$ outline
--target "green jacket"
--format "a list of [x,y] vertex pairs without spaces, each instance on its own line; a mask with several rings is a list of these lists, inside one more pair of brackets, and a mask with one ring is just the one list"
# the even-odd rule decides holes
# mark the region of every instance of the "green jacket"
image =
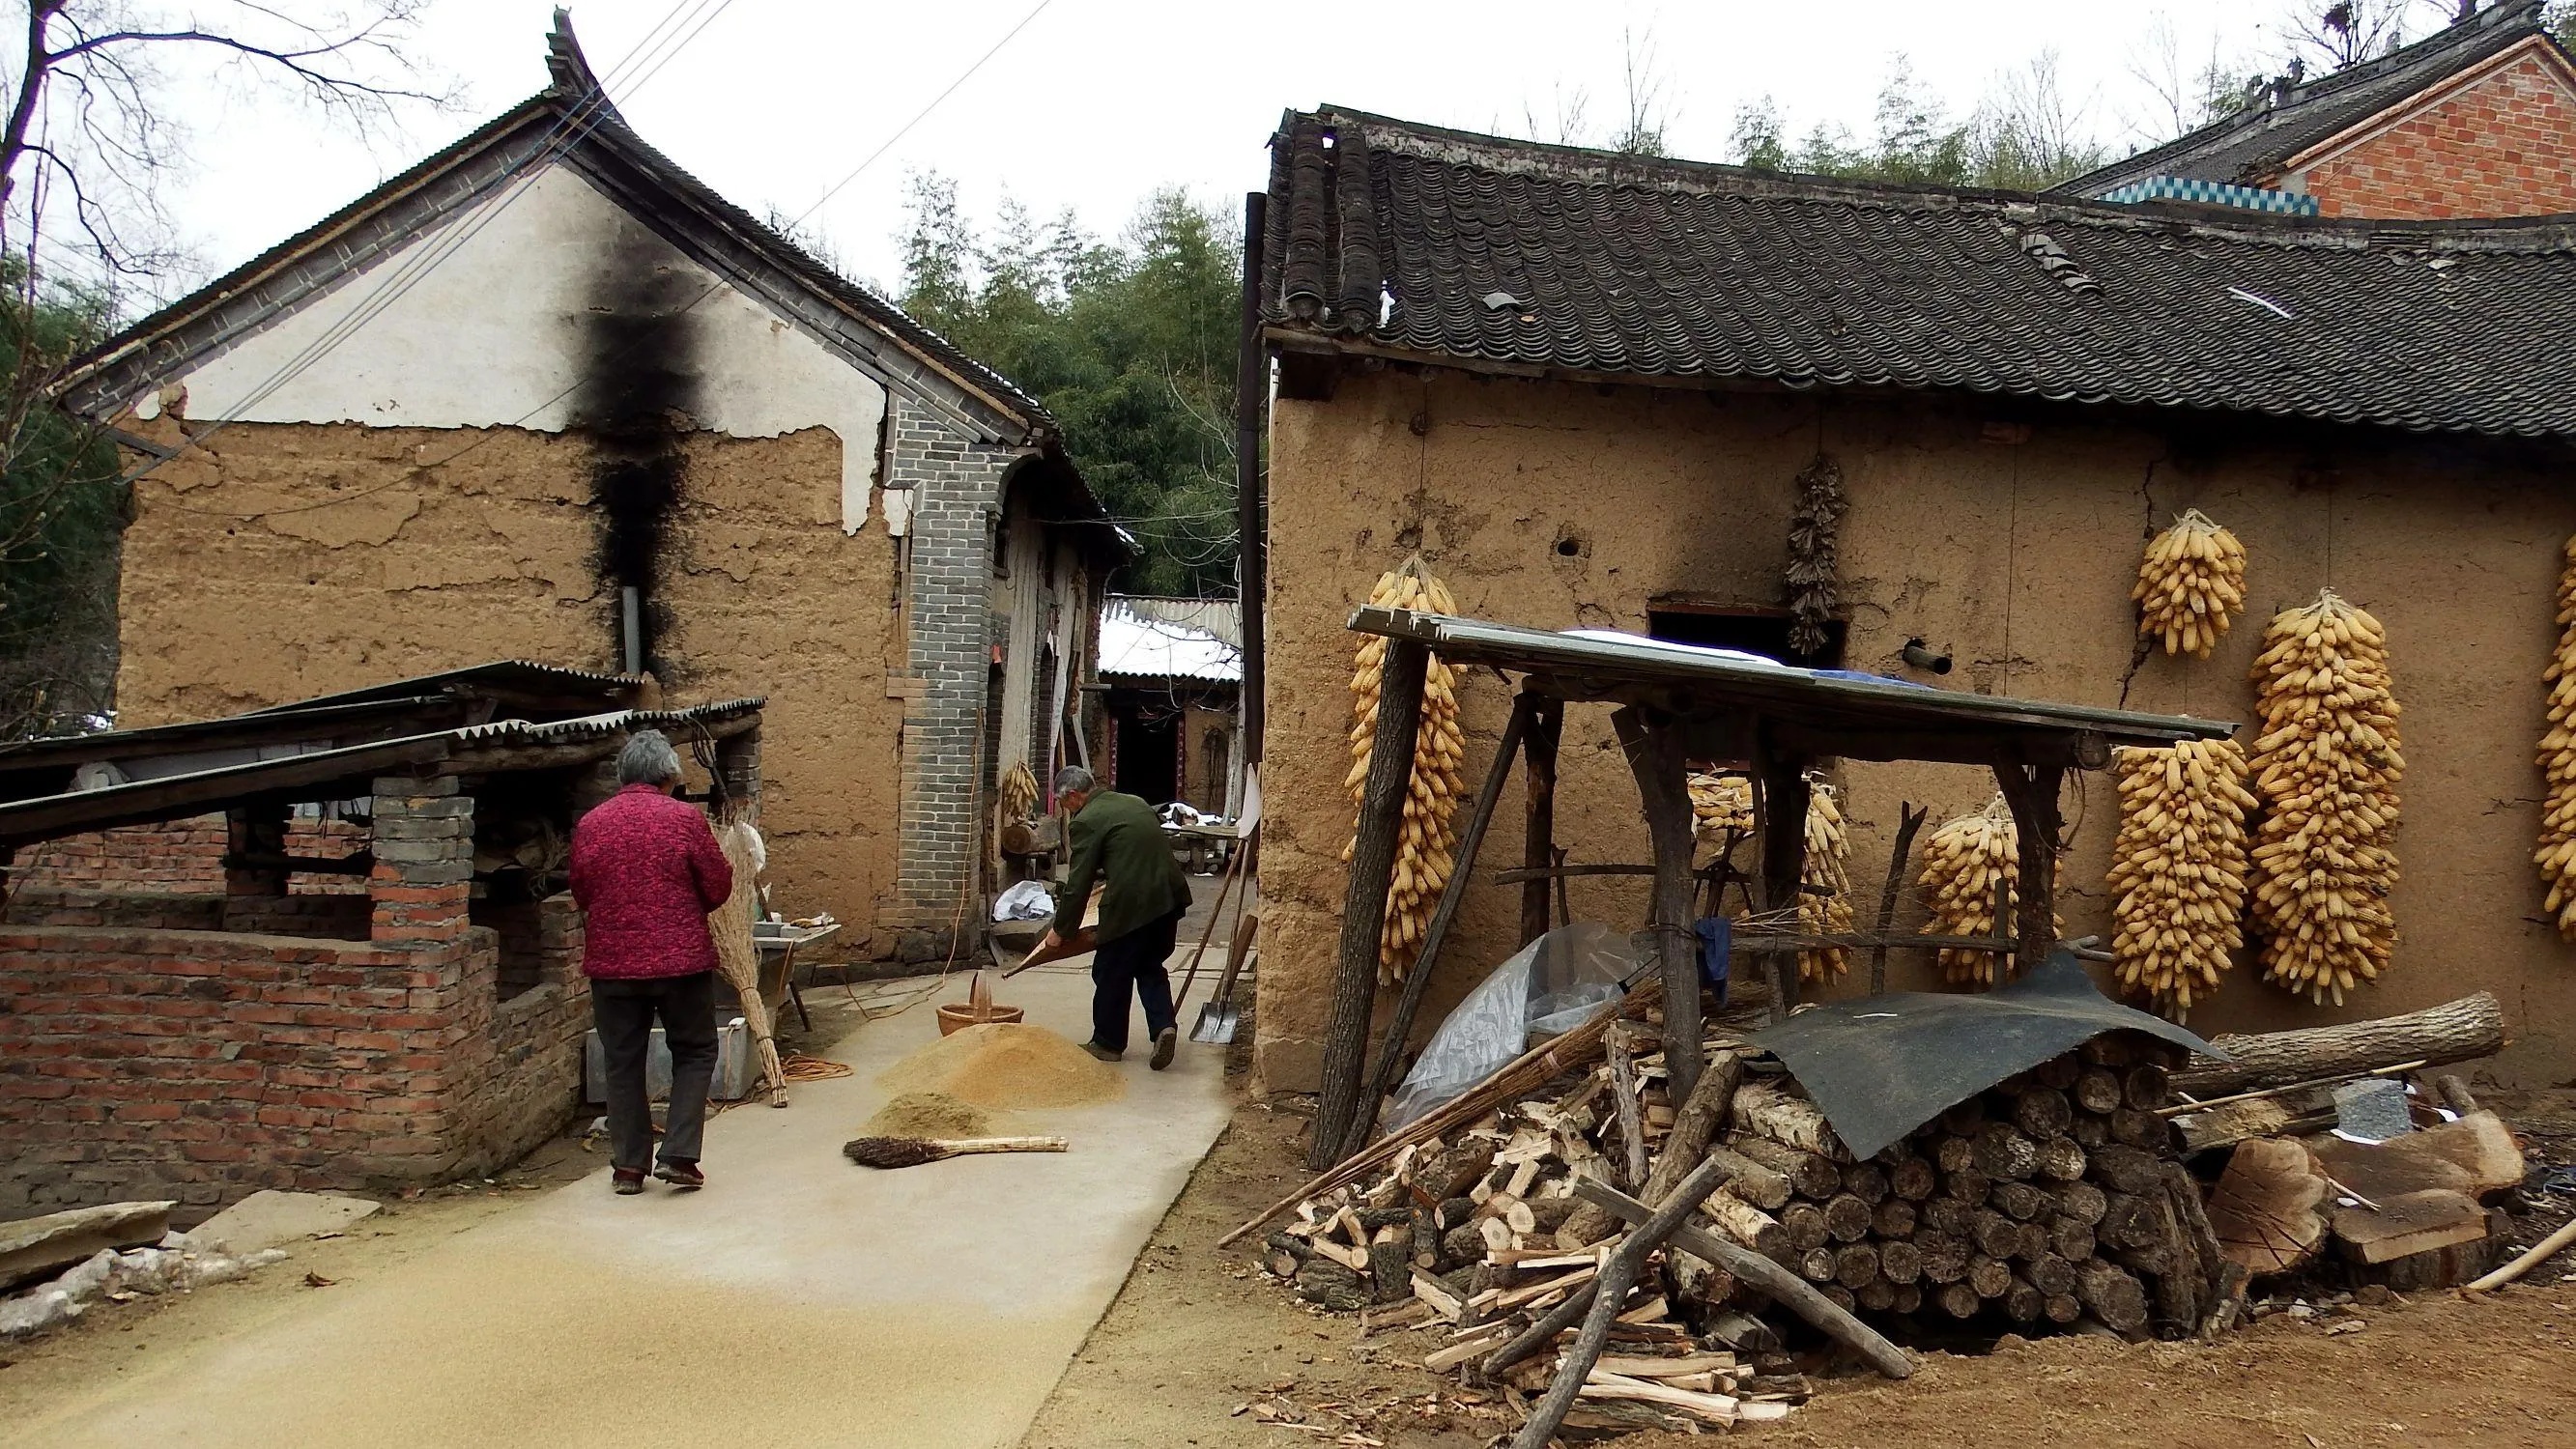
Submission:
[[1105,880],[1097,936],[1101,943],[1113,941],[1191,904],[1191,887],[1150,805],[1139,797],[1102,790],[1095,792],[1069,824],[1070,869],[1067,878],[1056,894],[1056,931],[1069,938],[1078,925],[1094,884]]

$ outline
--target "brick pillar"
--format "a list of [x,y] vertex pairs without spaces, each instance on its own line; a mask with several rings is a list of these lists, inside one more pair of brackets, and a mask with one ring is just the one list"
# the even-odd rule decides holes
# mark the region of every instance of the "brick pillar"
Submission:
[[372,908],[370,940],[463,940],[467,931],[472,863],[473,800],[460,794],[456,777],[380,777],[373,783],[373,866],[369,886]]
[[760,790],[761,741],[758,727],[718,742],[716,749],[717,767],[722,776],[726,795],[742,818],[757,820]]

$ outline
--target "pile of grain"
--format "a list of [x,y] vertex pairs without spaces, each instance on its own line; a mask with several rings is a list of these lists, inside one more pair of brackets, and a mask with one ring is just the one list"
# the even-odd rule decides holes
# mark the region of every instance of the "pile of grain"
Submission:
[[930,1091],[906,1091],[890,1099],[860,1129],[863,1136],[905,1137],[947,1140],[977,1138],[998,1135],[994,1113],[945,1093]]
[[1022,1024],[990,1023],[965,1028],[919,1048],[880,1074],[878,1084],[897,1094],[938,1093],[972,1106],[999,1110],[1068,1107],[1112,1100],[1123,1093],[1124,1079],[1108,1064],[1095,1060],[1066,1038],[1044,1028]]

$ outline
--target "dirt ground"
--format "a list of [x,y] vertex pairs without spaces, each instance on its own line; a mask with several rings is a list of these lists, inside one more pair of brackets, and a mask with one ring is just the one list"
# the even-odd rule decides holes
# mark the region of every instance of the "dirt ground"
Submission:
[[[2215,1344],[2128,1345],[2100,1338],[2007,1339],[1990,1355],[1926,1354],[1914,1379],[1898,1385],[1868,1375],[1824,1379],[1818,1397],[1783,1423],[1738,1430],[1788,1446],[1954,1449],[2082,1443],[2100,1449],[2207,1449],[2213,1445],[2281,1445],[2296,1449],[2365,1449],[2386,1445],[2576,1445],[2576,1250],[2501,1293],[2473,1303],[2447,1292],[2418,1294],[2375,1308],[2345,1305],[2298,1316],[2281,1310]],[[1500,1401],[1415,1366],[1437,1337],[1412,1332],[1362,1339],[1358,1318],[1316,1313],[1255,1271],[1248,1241],[1221,1255],[1207,1245],[1302,1181],[1294,1099],[1277,1108],[1248,1101],[1160,1227],[1132,1276],[1024,1440],[1024,1449],[1100,1449],[1129,1442],[1246,1449],[1309,1443],[1474,1449],[1517,1428],[1518,1416]],[[2537,1160],[2576,1161],[2576,1116],[2554,1101],[2516,1118]],[[1671,1449],[1676,1436],[1639,1434],[1616,1441],[1627,1449]]]

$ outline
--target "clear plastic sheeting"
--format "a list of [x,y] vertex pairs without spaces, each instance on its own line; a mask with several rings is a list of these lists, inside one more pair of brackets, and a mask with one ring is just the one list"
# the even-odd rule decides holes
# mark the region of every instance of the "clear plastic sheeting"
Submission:
[[1623,993],[1623,982],[1636,974],[1640,964],[1630,937],[1598,922],[1578,922],[1547,933],[1501,964],[1446,1016],[1394,1097],[1387,1130],[1394,1130],[1453,1099],[1527,1050],[1533,1041],[1575,1029]]
[[999,893],[992,907],[992,921],[999,922],[1048,919],[1053,913],[1052,897],[1046,883],[1032,880],[1018,882]]

